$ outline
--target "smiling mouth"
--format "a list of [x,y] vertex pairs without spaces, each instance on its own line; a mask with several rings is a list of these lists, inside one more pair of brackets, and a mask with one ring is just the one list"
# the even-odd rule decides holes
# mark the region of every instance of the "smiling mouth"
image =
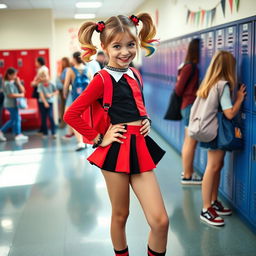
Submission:
[[131,56],[127,58],[118,58],[120,61],[125,62],[129,62],[131,58]]

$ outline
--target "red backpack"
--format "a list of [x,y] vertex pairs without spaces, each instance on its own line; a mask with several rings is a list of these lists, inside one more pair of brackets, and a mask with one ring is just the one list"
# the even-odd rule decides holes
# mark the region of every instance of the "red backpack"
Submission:
[[[94,102],[90,107],[88,113],[88,110],[85,111],[83,115],[83,119],[95,130],[99,133],[101,134],[105,134],[110,124],[110,119],[108,113],[109,108],[112,106],[113,86],[111,76],[106,70],[103,69],[98,72],[94,75],[100,75],[102,79],[104,87],[103,98],[103,104],[102,104],[98,101]],[[141,75],[138,70],[132,67],[129,69],[131,69],[139,81],[141,88],[143,88],[143,84]],[[83,139],[86,144],[87,143],[94,144],[90,141],[88,141],[84,136]]]

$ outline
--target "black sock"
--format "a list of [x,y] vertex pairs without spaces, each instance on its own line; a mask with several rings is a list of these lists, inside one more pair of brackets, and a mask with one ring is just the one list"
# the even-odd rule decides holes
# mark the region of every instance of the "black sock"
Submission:
[[162,252],[162,253],[155,252],[151,249],[150,249],[148,245],[148,256],[165,256],[166,252]]
[[128,247],[126,249],[119,251],[118,251],[114,249],[115,255],[116,256],[129,256]]

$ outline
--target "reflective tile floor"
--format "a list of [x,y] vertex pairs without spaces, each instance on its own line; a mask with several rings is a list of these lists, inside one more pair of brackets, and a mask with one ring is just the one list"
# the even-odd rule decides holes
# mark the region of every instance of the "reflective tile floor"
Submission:
[[[74,151],[75,141],[63,141],[60,136],[55,140],[45,139],[31,133],[29,142],[24,144],[18,144],[14,142],[0,143],[0,256],[113,256],[109,233],[110,207],[103,178],[99,170],[87,163],[85,159],[92,151],[91,147],[83,152],[78,153]],[[236,214],[225,218],[226,224],[225,228],[214,228],[200,222],[199,217],[201,202],[201,196],[200,187],[182,187],[179,180],[181,171],[180,156],[160,138],[153,132],[152,137],[167,150],[167,154],[159,165],[156,172],[163,194],[170,220],[170,227],[167,256],[256,256],[256,237],[239,218]],[[127,227],[127,233],[130,250],[130,256],[142,256],[146,255],[148,228],[137,200],[132,193],[131,200],[131,212]]]

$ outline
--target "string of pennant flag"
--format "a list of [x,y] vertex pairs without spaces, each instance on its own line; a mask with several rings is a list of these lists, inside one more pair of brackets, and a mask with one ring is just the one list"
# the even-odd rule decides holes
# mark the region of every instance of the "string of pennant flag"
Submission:
[[196,26],[203,25],[205,22],[208,27],[213,21],[216,15],[216,9],[220,4],[222,9],[224,17],[225,17],[226,9],[226,1],[230,2],[229,3],[229,7],[232,14],[233,10],[233,3],[235,3],[236,9],[236,11],[238,11],[239,5],[239,0],[220,0],[217,5],[213,7],[214,8],[207,10],[199,8],[201,9],[198,11],[193,11],[188,8],[186,22],[193,25],[198,25]]

